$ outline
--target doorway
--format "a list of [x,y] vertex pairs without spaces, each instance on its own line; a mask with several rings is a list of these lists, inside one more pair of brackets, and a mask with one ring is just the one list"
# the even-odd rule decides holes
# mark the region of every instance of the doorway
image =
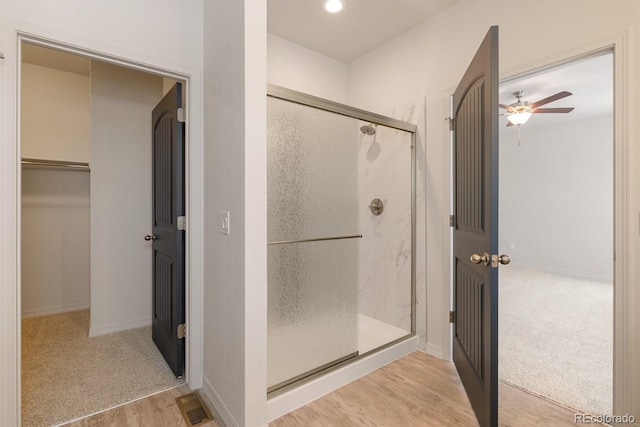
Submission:
[[500,103],[508,105],[516,101],[514,93],[524,91],[523,101],[533,102],[563,91],[572,93],[543,107],[575,110],[559,114],[534,114],[524,125],[507,127],[507,117],[500,120],[500,253],[508,253],[513,263],[499,274],[499,376],[502,381],[577,411],[595,414],[611,414],[613,409],[613,365],[614,177],[613,50],[609,50],[504,82],[500,85]]
[[[142,238],[151,231],[151,111],[174,81],[168,78],[95,59],[67,53],[30,43],[22,42],[21,135],[21,156],[38,161],[23,168],[22,191],[23,210],[22,227],[22,303],[32,305],[26,314],[47,316],[23,320],[22,360],[23,425],[34,425],[64,422],[184,382],[174,378],[153,346],[148,325],[151,321],[151,244]],[[34,402],[40,406],[43,401],[55,401],[56,407],[45,408],[53,418],[39,420],[31,407],[25,408],[25,403]],[[41,297],[51,288],[43,287],[42,277],[32,277],[27,272],[44,272],[48,285],[54,277],[58,286],[54,292],[59,301]],[[48,374],[32,367],[54,367],[56,357],[62,360],[66,376]],[[45,390],[62,390],[75,404],[66,406]],[[39,228],[54,232],[44,236],[27,232],[43,218],[50,222]],[[60,346],[63,336],[55,336],[60,331],[75,333],[68,347]],[[53,96],[45,89],[60,88],[61,82],[69,83],[64,90]],[[44,253],[54,253],[61,259],[56,263],[39,249],[48,245]],[[67,116],[44,122],[43,118],[66,112]],[[42,351],[46,344],[64,352]],[[70,383],[43,387],[64,379]],[[64,131],[85,129],[70,136]],[[29,92],[37,82],[42,88]],[[127,373],[116,380],[115,372]],[[33,135],[33,130],[42,130],[42,135]],[[97,384],[99,392],[88,391]],[[61,106],[62,100],[69,100],[69,105]],[[81,82],[81,91],[73,83]],[[28,210],[23,203],[31,202]]]

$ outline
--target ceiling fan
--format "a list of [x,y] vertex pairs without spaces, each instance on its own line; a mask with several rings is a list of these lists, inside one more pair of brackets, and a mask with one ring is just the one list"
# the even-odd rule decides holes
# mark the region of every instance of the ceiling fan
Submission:
[[572,93],[567,91],[560,92],[533,103],[529,103],[528,101],[523,101],[524,91],[517,91],[512,94],[516,97],[517,101],[509,105],[499,104],[499,107],[506,110],[506,113],[502,114],[507,116],[508,121],[507,126],[520,125],[524,124],[531,116],[532,114],[547,113],[568,113],[574,110],[574,107],[551,108],[539,108],[539,107],[572,95]]

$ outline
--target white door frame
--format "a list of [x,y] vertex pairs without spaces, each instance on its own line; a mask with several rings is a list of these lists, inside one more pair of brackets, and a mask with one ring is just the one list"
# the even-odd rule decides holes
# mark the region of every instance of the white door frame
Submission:
[[[14,425],[20,425],[21,398],[20,367],[21,353],[21,279],[20,275],[21,253],[20,227],[21,221],[21,141],[20,137],[21,103],[20,75],[21,71],[21,43],[25,41],[120,66],[185,82],[187,120],[185,132],[185,186],[187,227],[186,234],[185,269],[185,315],[189,330],[189,335],[186,342],[186,381],[191,389],[202,388],[203,336],[202,332],[203,292],[202,264],[203,254],[202,236],[203,214],[202,129],[201,70],[172,70],[164,64],[158,64],[151,61],[132,58],[130,53],[119,54],[107,53],[105,49],[88,46],[89,42],[85,40],[69,40],[66,34],[47,34],[41,29],[20,29],[16,23],[10,22],[2,36],[11,40],[0,64],[3,68],[1,85],[3,96],[0,105],[0,142],[0,195],[12,195],[12,205],[0,209],[0,233],[5,241],[0,244],[0,319],[3,325],[0,335],[4,342],[0,349],[0,377],[3,383],[0,392],[0,412],[3,420]],[[14,141],[13,145],[3,142]]]
[[[614,114],[613,118],[614,136],[613,146],[614,151],[614,299],[613,398],[613,414],[626,414],[631,412],[631,400],[629,379],[626,373],[631,372],[627,346],[627,335],[630,313],[627,308],[626,299],[630,284],[627,279],[628,260],[627,255],[627,215],[628,195],[627,184],[628,176],[626,162],[628,141],[627,137],[628,121],[626,88],[627,84],[627,52],[628,46],[626,33],[620,33],[607,38],[501,72],[499,78],[500,82],[513,79],[563,64],[604,51],[613,51],[614,95]],[[446,248],[444,252],[447,256],[445,270],[449,275],[449,285],[446,291],[450,309],[453,307],[452,249],[452,234],[450,230],[450,239],[445,239]],[[444,358],[450,360],[453,341],[453,327],[446,321],[444,335],[449,337],[445,350]],[[453,178],[450,152],[445,149],[445,164],[449,164],[450,196],[453,197]]]

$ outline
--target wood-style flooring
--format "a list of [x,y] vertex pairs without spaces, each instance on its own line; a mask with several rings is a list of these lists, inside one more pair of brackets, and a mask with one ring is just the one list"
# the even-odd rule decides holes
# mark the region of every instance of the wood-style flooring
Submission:
[[[311,403],[272,422],[269,427],[327,427],[386,426],[390,427],[437,426],[479,426],[453,364],[420,352],[414,352]],[[499,412],[500,425],[512,427],[539,426],[575,426],[574,412],[515,388],[501,383],[499,390],[500,407]]]
[[[191,392],[188,386],[184,385],[123,405],[64,425],[64,427],[122,427],[126,426],[133,427],[187,427],[176,402],[175,398]],[[197,426],[199,427],[224,427],[214,420]]]
[[[336,427],[383,426],[387,427],[450,426],[479,426],[453,364],[420,352],[414,352],[313,402],[270,423],[269,427]],[[65,427],[186,426],[174,398],[189,392],[188,386],[182,386],[66,425]],[[512,427],[541,426],[575,426],[574,412],[505,384],[500,384],[500,425]],[[214,421],[204,425],[208,427],[223,427]]]

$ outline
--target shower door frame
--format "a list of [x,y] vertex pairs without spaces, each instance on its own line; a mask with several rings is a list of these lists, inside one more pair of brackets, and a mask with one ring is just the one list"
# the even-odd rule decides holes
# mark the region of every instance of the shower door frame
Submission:
[[417,125],[407,122],[353,107],[276,85],[267,84],[267,97],[278,99],[329,112],[407,132],[411,133],[411,267],[411,331],[406,335],[364,353],[320,367],[309,373],[303,375],[286,382],[284,386],[275,386],[273,390],[267,390],[268,398],[296,387],[303,383],[311,380],[330,371],[359,360],[366,356],[383,350],[411,338],[416,335],[416,226],[416,177]]

